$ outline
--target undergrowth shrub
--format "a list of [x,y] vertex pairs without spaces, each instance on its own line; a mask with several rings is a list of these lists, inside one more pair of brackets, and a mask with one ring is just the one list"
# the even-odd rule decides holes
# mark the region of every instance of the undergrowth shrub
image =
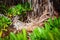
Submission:
[[[22,32],[16,34],[12,32],[10,32],[10,34],[4,38],[2,38],[2,40],[27,40],[27,33],[25,29],[22,30]],[[0,39],[1,39],[1,38]]]
[[9,8],[8,11],[8,15],[12,16],[21,15],[22,13],[26,13],[28,11],[33,10],[30,8],[30,4],[27,2],[23,4],[19,4],[15,6]]
[[34,29],[30,36],[31,40],[60,40],[60,17],[58,18],[55,17],[52,21],[52,18],[49,18],[47,22],[45,22],[45,27],[41,28],[37,27],[39,28]]
[[53,20],[51,19],[53,18],[49,18],[47,22],[48,24],[49,22],[50,27],[53,28],[55,27],[60,28],[60,17],[56,18],[55,16]]
[[[34,29],[32,33],[29,34],[30,40],[60,40],[60,30],[58,25],[60,24],[60,18],[54,18],[54,19],[53,21],[50,17],[50,20],[49,18],[47,22],[45,22],[45,26],[41,28],[39,28],[39,27]],[[8,36],[4,38],[0,38],[0,39],[9,40],[28,40],[27,36],[28,36],[25,29],[23,29],[22,32],[15,34],[11,32],[10,32],[9,36]],[[54,24],[51,24],[52,21]],[[55,22],[58,21],[58,23]],[[55,26],[52,26],[53,25]],[[56,25],[57,25],[57,26],[56,27]]]
[[11,23],[11,20],[8,18],[4,16],[0,16],[0,38],[1,36],[3,31],[7,31],[6,27],[7,28]]
[[7,9],[5,5],[4,4],[0,4],[0,14],[4,14],[4,16],[7,12]]
[[60,40],[60,31],[59,33],[60,30],[57,28],[52,29],[54,30],[50,30],[50,31],[43,28],[38,28],[34,29],[34,30],[31,34],[30,36],[31,40]]

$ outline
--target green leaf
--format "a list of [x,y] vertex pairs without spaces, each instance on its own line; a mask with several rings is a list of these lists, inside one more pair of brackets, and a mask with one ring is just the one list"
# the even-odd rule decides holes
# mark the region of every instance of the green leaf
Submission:
[[10,40],[17,40],[17,38],[15,34],[11,32],[10,33]]
[[23,40],[27,40],[27,34],[25,29],[22,30],[23,36]]
[[0,38],[0,40],[2,40],[2,38]]
[[47,22],[45,22],[45,27],[46,31],[49,31],[51,28],[50,24]]

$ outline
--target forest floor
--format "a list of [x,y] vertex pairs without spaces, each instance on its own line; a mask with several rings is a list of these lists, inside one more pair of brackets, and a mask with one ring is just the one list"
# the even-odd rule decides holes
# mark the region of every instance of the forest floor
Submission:
[[[9,26],[8,31],[3,33],[2,37],[4,37],[8,35],[9,35],[10,32],[12,32],[16,33],[21,32],[22,29],[25,28],[26,29],[28,33],[32,32],[34,28],[39,27],[45,26],[44,25],[44,21],[48,21],[46,20],[51,17],[50,16],[47,12],[48,11],[44,11],[42,15],[40,16],[42,17],[39,17],[34,20],[32,21],[34,22],[29,23],[25,23],[25,26],[26,27],[19,27],[19,29],[17,31],[16,28],[10,27]],[[58,14],[55,10],[54,13],[52,17],[52,20],[55,16],[58,17]],[[24,23],[22,24],[23,26],[24,24]],[[28,25],[27,26],[27,24],[28,24]],[[21,25],[20,24],[20,26],[21,26]]]

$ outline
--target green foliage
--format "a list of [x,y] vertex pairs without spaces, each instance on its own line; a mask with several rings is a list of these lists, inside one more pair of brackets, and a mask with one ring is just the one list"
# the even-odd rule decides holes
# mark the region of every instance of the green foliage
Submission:
[[4,4],[0,4],[0,13],[5,15],[7,13],[7,9],[5,5]]
[[24,30],[23,28],[22,33],[19,33],[16,35],[18,40],[27,40],[27,34],[25,28]]
[[[56,18],[56,16],[53,21],[51,18],[46,22],[45,21],[45,26],[41,28],[39,28],[39,27],[34,29],[32,33],[31,32],[29,36],[31,40],[60,40],[60,29],[58,27],[60,26],[58,26],[60,23],[60,18]],[[9,36],[8,36],[4,38],[0,38],[2,40],[2,39],[6,40],[10,40],[8,39],[13,40],[28,40],[26,31],[27,30],[23,29],[22,32],[15,34],[11,32],[10,32]],[[58,23],[56,22],[58,19],[59,22]],[[52,22],[56,24],[51,24]]]
[[1,30],[6,27],[9,27],[7,26],[11,24],[11,20],[8,18],[4,16],[0,16],[0,30]]
[[26,31],[24,28],[21,33],[14,34],[13,32],[10,32],[9,36],[8,36],[4,38],[0,38],[0,39],[7,40],[27,40],[27,36]]
[[7,31],[6,27],[7,28],[11,23],[11,20],[8,18],[4,16],[0,16],[0,38],[1,36],[3,31]]
[[57,17],[54,17],[53,21],[51,17],[48,21],[48,22],[52,29],[53,28],[55,27],[60,28],[60,17],[56,18]]
[[11,32],[10,35],[10,40],[17,40],[17,39],[15,34]]
[[33,9],[29,7],[31,6],[30,5],[27,1],[24,5],[23,3],[23,6],[25,10],[25,11],[29,11]]
[[30,5],[29,3],[24,3],[26,4],[19,4],[8,9],[8,13],[9,15],[13,15],[14,16],[19,15],[23,13],[26,13],[26,11],[30,11],[31,10]]
[[[42,28],[36,28],[33,32],[33,34],[32,32],[30,36],[31,40],[59,40],[60,38],[60,31],[59,33],[60,29],[59,31],[58,28],[54,28],[54,29],[49,31],[49,30]],[[49,26],[48,25],[48,27],[49,27]]]
[[2,40],[2,38],[0,38],[0,40]]
[[34,30],[31,34],[30,36],[31,40],[60,40],[60,31],[59,33],[60,29],[59,31],[60,23],[60,17],[58,18],[55,17],[53,21],[51,18],[47,20],[49,21],[45,22],[45,28],[38,28],[34,29]]

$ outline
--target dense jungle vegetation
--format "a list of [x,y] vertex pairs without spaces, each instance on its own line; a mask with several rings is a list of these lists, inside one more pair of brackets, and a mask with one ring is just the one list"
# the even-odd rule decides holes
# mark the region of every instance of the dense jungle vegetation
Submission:
[[0,0],[0,40],[60,40],[60,1],[58,0]]

